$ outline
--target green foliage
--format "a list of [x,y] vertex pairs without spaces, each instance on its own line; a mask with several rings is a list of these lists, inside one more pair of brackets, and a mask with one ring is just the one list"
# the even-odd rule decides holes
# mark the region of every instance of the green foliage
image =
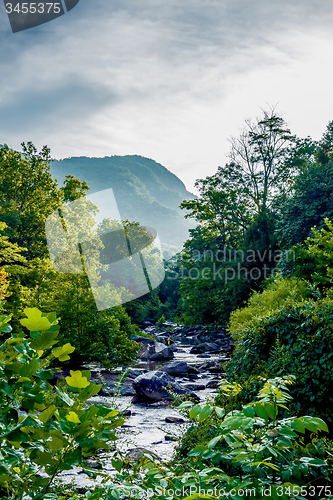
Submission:
[[[68,390],[64,391],[51,385],[52,372],[49,368],[51,361],[65,359],[73,349],[70,345],[53,348],[57,344],[59,332],[58,320],[55,313],[43,314],[36,308],[24,310],[27,318],[20,321],[30,330],[28,336],[22,332],[10,336],[0,347],[0,433],[1,443],[0,488],[1,498],[11,500],[21,500],[28,497],[37,500],[44,498],[59,498],[52,494],[52,485],[55,478],[64,470],[69,470],[74,466],[82,466],[92,478],[100,474],[90,468],[85,459],[101,449],[108,450],[113,449],[116,438],[116,429],[124,423],[124,419],[118,417],[118,412],[107,407],[91,405],[87,407],[86,402],[91,396],[96,395],[101,387],[90,381],[91,376],[90,372],[71,371],[71,376],[67,378]],[[0,331],[9,332],[10,316],[2,315],[0,319]],[[60,405],[55,404],[57,395],[61,401]]]
[[293,277],[288,279],[280,279],[272,282],[261,292],[253,292],[249,299],[246,307],[237,310],[231,313],[229,323],[229,330],[234,339],[239,339],[242,335],[242,331],[246,329],[250,324],[258,322],[259,319],[270,316],[284,305],[288,303],[295,304],[308,296],[309,292],[309,285],[303,280]]
[[157,326],[160,327],[166,320],[165,316],[163,314],[159,319],[157,323]]
[[[16,311],[19,319],[25,307],[37,307],[43,310],[51,310],[56,309],[62,320],[59,335],[60,340],[65,343],[70,342],[75,347],[75,351],[71,358],[71,366],[79,366],[84,363],[91,362],[97,362],[106,368],[127,365],[135,359],[139,345],[128,338],[137,334],[137,328],[132,324],[124,308],[120,306],[107,310],[97,311],[95,302],[88,279],[84,274],[75,275],[58,273],[54,271],[49,261],[34,259],[27,267],[18,269],[10,266],[11,278],[11,285],[9,289],[12,294],[5,308],[9,312]],[[20,325],[17,319],[13,325],[14,331],[19,331]]]
[[315,156],[317,161],[323,164],[327,164],[332,156],[333,150],[333,121],[330,121],[328,124],[321,140],[319,143]]
[[[211,322],[227,321],[231,311],[243,304],[247,299],[251,289],[258,289],[262,280],[269,277],[276,264],[270,254],[277,249],[275,229],[277,200],[290,190],[290,184],[298,168],[294,150],[300,146],[281,117],[271,108],[254,121],[245,120],[245,127],[239,138],[231,139],[230,163],[220,167],[215,175],[197,181],[196,185],[200,193],[200,198],[183,202],[181,207],[190,211],[185,217],[192,216],[199,224],[196,229],[190,231],[191,237],[184,245],[184,250],[181,254],[181,263],[186,272],[180,283],[181,306],[184,310],[183,317],[188,320],[192,316],[194,322]],[[252,252],[253,259],[245,259],[240,256],[234,259],[221,261],[217,256],[223,254],[226,247],[239,254]],[[205,252],[211,252],[214,258],[209,262],[201,259]]]
[[8,290],[9,283],[7,280],[8,275],[6,274],[4,270],[0,269],[0,304],[7,296],[8,298],[7,288]]
[[[196,405],[186,402],[178,408],[182,413],[185,409],[193,426],[206,430],[205,440],[192,445],[186,461],[173,461],[172,468],[146,455],[132,472],[123,470],[106,490],[108,499],[129,492],[135,499],[146,494],[153,499],[172,500],[181,496],[189,500],[200,498],[216,499],[223,497],[230,497],[239,500],[250,495],[259,500],[268,498],[285,500],[302,498],[305,492],[314,492],[311,496],[319,500],[314,485],[320,485],[325,494],[331,492],[330,488],[331,456],[332,446],[324,439],[312,439],[308,445],[303,444],[303,435],[307,432],[317,434],[328,430],[325,422],[319,418],[306,416],[282,418],[279,410],[285,410],[291,399],[288,388],[294,377],[289,376],[267,380],[252,403],[244,405],[240,409],[228,412],[214,404]],[[240,388],[226,382],[225,391],[229,396],[237,394]],[[143,477],[138,474],[140,465],[145,472]]]
[[47,255],[47,250],[45,232],[45,219],[64,202],[78,195],[89,189],[85,182],[81,183],[72,176],[67,176],[63,188],[58,189],[57,182],[53,180],[50,171],[50,150],[45,145],[39,153],[32,142],[22,143],[23,153],[10,149],[6,144],[0,148],[0,221],[7,223],[6,234],[10,239],[11,243],[16,244],[24,250],[24,255],[29,259],[37,257],[43,257]]
[[[283,480],[291,480],[301,485],[308,484],[311,474],[311,467],[322,467],[323,477],[328,476],[325,461],[314,456],[300,456],[300,447],[296,444],[300,434],[304,434],[305,430],[316,433],[320,431],[328,432],[327,426],[323,420],[313,417],[297,417],[279,418],[280,409],[286,410],[288,402],[292,399],[289,393],[287,385],[292,383],[292,377],[284,377],[266,381],[254,402],[243,406],[241,410],[233,410],[227,413],[222,408],[214,407],[217,417],[221,420],[217,421],[220,434],[204,444],[199,444],[189,453],[189,457],[200,457],[204,465],[208,463],[221,468],[228,473],[237,468],[239,479],[244,481],[248,480],[252,487],[261,483],[255,479],[264,479],[266,485],[281,484]],[[193,419],[198,415],[202,422],[211,414],[207,407],[203,408],[198,405],[189,411],[189,418]],[[234,387],[228,383],[229,396],[239,394],[240,386]],[[307,476],[305,481],[299,481],[302,475]]]
[[299,174],[293,183],[293,194],[280,203],[280,216],[278,220],[278,235],[280,242],[284,247],[289,248],[293,245],[303,242],[307,237],[312,235],[311,229],[315,226],[319,229],[325,226],[324,218],[333,219],[333,157],[329,162],[325,164],[310,162]]
[[295,274],[307,279],[322,292],[326,291],[332,288],[333,278],[333,224],[329,219],[325,218],[325,224],[327,228],[318,229],[312,227],[313,237],[308,237],[302,245],[298,245],[294,247],[297,255]]
[[292,391],[294,399],[294,410],[318,415],[332,424],[333,404],[332,388],[333,384],[333,331],[332,327],[333,311],[333,300],[327,297],[316,302],[308,300],[295,304],[290,303],[284,306],[279,310],[256,321],[243,328],[241,338],[237,343],[231,360],[226,367],[226,371],[230,380],[245,381],[256,375],[271,377],[285,375],[289,373],[296,376],[296,383]]

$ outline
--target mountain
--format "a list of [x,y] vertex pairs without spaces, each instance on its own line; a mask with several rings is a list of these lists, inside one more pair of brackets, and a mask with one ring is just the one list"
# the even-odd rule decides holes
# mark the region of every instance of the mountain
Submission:
[[185,211],[178,208],[180,204],[185,199],[194,199],[195,195],[187,191],[182,181],[165,167],[151,159],[136,155],[114,156],[101,158],[91,157],[74,157],[61,160],[54,160],[51,164],[51,173],[61,186],[67,175],[73,175],[81,180],[85,180],[90,188],[89,195],[112,187],[122,220],[126,220],[138,222],[142,225],[152,227],[157,230],[162,245],[164,257],[168,258],[181,249],[183,243],[189,236],[188,229],[195,227],[194,220],[184,218]]

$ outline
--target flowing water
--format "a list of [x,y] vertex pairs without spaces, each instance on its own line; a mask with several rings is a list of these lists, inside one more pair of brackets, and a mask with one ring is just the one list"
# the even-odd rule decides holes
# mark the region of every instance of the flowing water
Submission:
[[[166,440],[164,436],[181,436],[189,423],[177,424],[164,422],[166,417],[180,417],[186,419],[175,410],[161,403],[149,404],[131,404],[132,396],[122,396],[117,398],[101,396],[95,396],[89,400],[90,403],[101,404],[114,408],[116,406],[119,410],[130,409],[131,413],[120,432],[120,438],[117,442],[118,448],[123,452],[139,447],[153,452],[164,461],[171,459],[177,442],[170,440]],[[207,361],[220,360],[224,356],[220,354],[212,354],[206,359],[200,358],[189,352],[192,346],[184,338],[180,342],[176,342],[176,346],[184,352],[174,352],[174,361],[185,361],[191,366],[198,366]],[[81,473],[80,467],[73,470],[62,472],[61,479],[66,483],[73,481],[79,487],[94,485],[86,474]],[[199,383],[205,385],[217,375],[206,373],[191,381],[185,377],[177,377],[174,379],[180,383]],[[162,362],[149,362],[137,361],[134,367],[149,370],[153,370],[170,361]],[[216,389],[206,389],[194,392],[200,397],[200,404],[216,395]],[[99,454],[105,464],[102,471],[108,474],[114,473],[110,454]]]

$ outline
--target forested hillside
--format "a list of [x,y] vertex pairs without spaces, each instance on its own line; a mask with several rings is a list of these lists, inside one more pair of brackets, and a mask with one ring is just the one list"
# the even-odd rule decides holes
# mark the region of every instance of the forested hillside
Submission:
[[90,194],[109,188],[113,189],[121,217],[125,220],[134,221],[155,228],[158,232],[163,248],[165,257],[170,256],[181,249],[184,242],[188,237],[188,229],[194,227],[193,221],[184,219],[184,214],[178,207],[184,199],[195,199],[194,195],[188,192],[180,179],[160,164],[150,159],[134,155],[132,156],[113,156],[101,158],[74,157],[61,160],[56,160],[51,163],[51,172],[54,178],[57,178],[61,185],[67,175],[73,175],[81,180],[86,181],[90,188]]

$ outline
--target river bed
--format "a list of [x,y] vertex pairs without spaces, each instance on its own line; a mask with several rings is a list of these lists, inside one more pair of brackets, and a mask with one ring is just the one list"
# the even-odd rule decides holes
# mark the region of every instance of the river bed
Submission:
[[[148,404],[144,403],[136,404],[131,403],[133,396],[122,396],[115,398],[111,396],[96,396],[87,401],[92,404],[101,404],[114,408],[115,406],[120,410],[129,409],[131,413],[120,431],[120,438],[117,442],[118,449],[125,453],[129,450],[137,448],[144,448],[154,453],[164,461],[170,460],[178,443],[164,438],[167,436],[180,436],[186,429],[188,423],[177,424],[164,422],[166,417],[180,417],[186,420],[183,415],[163,403]],[[195,367],[208,361],[227,359],[227,355],[223,353],[211,353],[208,359],[203,359],[189,352],[193,344],[189,345],[184,339],[176,342],[176,346],[183,352],[174,351],[174,361],[186,361],[189,366]],[[77,487],[93,487],[99,480],[93,481],[79,468],[74,468],[70,471],[64,471],[60,477],[64,483],[74,482]],[[183,377],[174,377],[180,383],[198,383],[206,385],[210,381],[216,378],[216,374],[204,373],[194,380]],[[170,361],[161,362],[141,361],[136,362],[133,368],[142,368],[146,370],[155,370]],[[108,453],[103,453],[98,456],[104,462],[103,472],[111,475],[115,472],[111,462],[112,454]],[[201,404],[212,398],[216,395],[216,389],[207,388],[199,391],[194,391],[200,399]]]

